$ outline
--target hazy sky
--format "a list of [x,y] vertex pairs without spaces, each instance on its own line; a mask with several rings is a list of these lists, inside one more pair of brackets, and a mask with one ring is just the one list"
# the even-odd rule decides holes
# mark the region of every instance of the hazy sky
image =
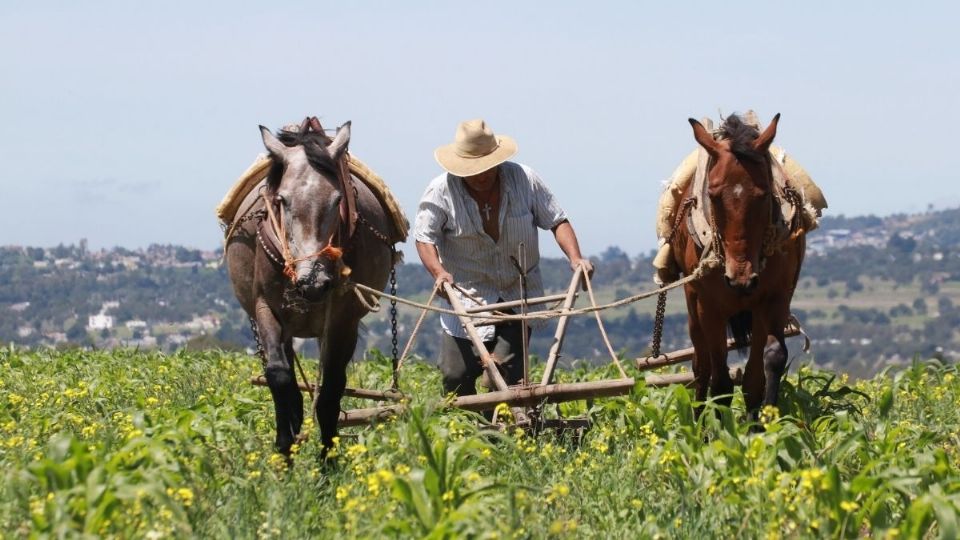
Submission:
[[[328,127],[353,120],[352,151],[385,178],[412,218],[426,183],[441,171],[432,158],[434,148],[451,140],[458,121],[483,116],[495,130],[518,139],[518,160],[540,171],[570,215],[586,254],[596,254],[615,244],[633,255],[654,247],[653,217],[662,182],[694,144],[686,119],[755,108],[764,121],[782,112],[778,141],[808,169],[827,195],[830,215],[907,212],[960,205],[955,140],[960,124],[960,10],[956,2],[558,2],[60,2],[4,0],[0,5],[0,154],[3,167],[0,245],[53,245],[87,238],[93,247],[174,243],[210,249],[222,238],[212,209],[261,149],[258,123],[272,128],[316,114]],[[559,254],[554,242],[546,241],[545,254]]]

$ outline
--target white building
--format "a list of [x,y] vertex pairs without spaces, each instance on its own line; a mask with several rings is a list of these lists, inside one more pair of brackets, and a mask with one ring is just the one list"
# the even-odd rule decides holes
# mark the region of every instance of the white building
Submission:
[[89,316],[87,328],[93,330],[111,329],[114,325],[114,317],[102,314],[93,315]]

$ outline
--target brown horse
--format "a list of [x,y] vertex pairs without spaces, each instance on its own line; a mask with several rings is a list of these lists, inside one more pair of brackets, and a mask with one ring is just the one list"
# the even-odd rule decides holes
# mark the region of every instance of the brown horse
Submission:
[[[340,127],[331,142],[315,118],[307,118],[298,130],[283,130],[276,136],[261,125],[262,139],[274,162],[268,178],[246,198],[241,208],[246,208],[226,246],[226,259],[235,294],[251,321],[264,362],[266,379],[274,401],[276,417],[276,447],[287,455],[301,430],[304,403],[295,377],[293,338],[330,336],[326,343],[321,343],[323,376],[315,413],[325,453],[336,435],[341,400],[346,386],[346,367],[357,345],[359,320],[369,311],[349,290],[340,286],[348,275],[354,281],[382,291],[394,260],[394,250],[388,239],[394,237],[394,225],[371,190],[362,182],[354,182],[344,163],[350,137],[350,123]],[[364,225],[354,227],[356,220]]]
[[779,209],[769,148],[776,134],[779,113],[762,133],[736,116],[729,117],[720,129],[720,137],[716,138],[694,119],[690,119],[695,138],[709,156],[704,196],[698,196],[691,182],[683,196],[684,200],[692,197],[709,218],[712,230],[712,241],[705,242],[702,249],[693,239],[687,226],[678,218],[672,244],[675,260],[686,275],[694,273],[700,263],[703,249],[710,249],[719,259],[720,267],[685,285],[690,335],[695,351],[693,366],[697,401],[705,401],[708,391],[726,405],[730,404],[733,385],[727,363],[727,323],[738,347],[751,346],[743,378],[744,399],[749,416],[754,419],[761,405],[776,405],[780,383],[788,360],[784,332],[790,313],[790,305],[805,252],[805,238],[802,227],[791,227],[784,236],[770,234]]

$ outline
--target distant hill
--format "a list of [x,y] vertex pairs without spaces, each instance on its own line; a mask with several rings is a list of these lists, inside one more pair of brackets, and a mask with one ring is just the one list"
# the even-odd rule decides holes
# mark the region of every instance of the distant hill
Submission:
[[[244,349],[254,344],[248,321],[236,301],[218,252],[157,245],[141,250],[114,249],[89,252],[83,244],[48,248],[9,246],[0,248],[0,341],[30,346],[128,346],[165,349],[218,347]],[[808,255],[793,306],[813,338],[815,362],[857,374],[870,375],[888,363],[905,362],[917,354],[955,359],[960,355],[960,234],[960,208],[908,215],[850,217],[826,217],[808,239]],[[652,289],[650,254],[631,256],[613,245],[594,257],[598,268],[594,281],[599,303],[607,302]],[[602,314],[605,326],[617,350],[629,357],[645,354],[653,327],[654,303],[652,299]],[[566,358],[601,362],[609,360],[592,317],[577,317],[568,328],[564,349]],[[677,290],[669,296],[664,338],[665,351],[689,346],[682,294]],[[397,268],[400,296],[425,301],[433,281],[418,263],[406,263]],[[390,351],[388,309],[366,318],[365,346]],[[571,273],[566,260],[546,258],[541,261],[547,291],[558,292],[566,289]],[[430,317],[421,330],[414,351],[426,358],[434,360],[440,331],[437,319]],[[399,318],[401,348],[420,313],[401,306]],[[531,351],[544,356],[552,340],[552,328],[533,333]],[[307,344],[305,353],[315,353],[315,345]],[[577,305],[587,302],[584,294]]]

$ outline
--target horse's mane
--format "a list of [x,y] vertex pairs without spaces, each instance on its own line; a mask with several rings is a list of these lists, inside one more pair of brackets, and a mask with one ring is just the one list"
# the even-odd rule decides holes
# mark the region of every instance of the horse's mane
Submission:
[[763,162],[766,158],[764,153],[755,149],[753,143],[760,133],[756,127],[746,123],[743,120],[739,115],[733,114],[726,118],[720,129],[722,137],[730,141],[731,150],[738,158],[756,162]]
[[323,132],[309,130],[303,131],[285,128],[278,131],[277,138],[287,147],[303,146],[309,163],[317,170],[335,176],[339,168],[325,148],[333,141]]

